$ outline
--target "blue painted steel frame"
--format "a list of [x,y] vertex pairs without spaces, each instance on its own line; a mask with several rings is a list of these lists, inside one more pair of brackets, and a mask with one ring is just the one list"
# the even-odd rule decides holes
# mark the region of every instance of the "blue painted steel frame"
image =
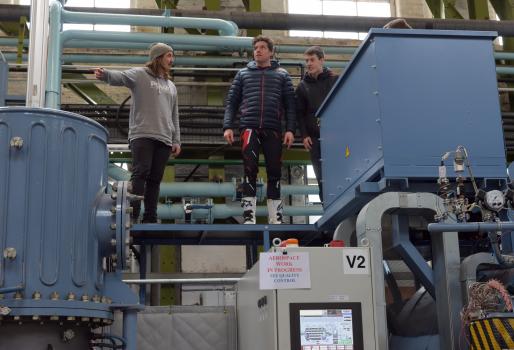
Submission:
[[[295,232],[312,232],[314,237],[320,232],[316,230],[315,225],[301,225],[297,224],[287,225],[269,225],[265,224],[247,225],[218,224],[137,224],[132,227],[131,232],[134,240],[134,244],[141,245],[140,256],[140,278],[145,280],[147,264],[146,253],[146,246],[155,244],[159,245],[198,244],[198,238],[179,238],[173,237],[176,232],[196,232],[200,233],[213,232],[243,232],[258,233],[262,232],[262,236],[258,237],[244,238],[217,238],[212,240],[201,238],[203,244],[253,244],[262,237],[265,252],[270,249],[270,233]],[[139,293],[140,303],[145,305],[146,297],[146,286],[141,284]]]

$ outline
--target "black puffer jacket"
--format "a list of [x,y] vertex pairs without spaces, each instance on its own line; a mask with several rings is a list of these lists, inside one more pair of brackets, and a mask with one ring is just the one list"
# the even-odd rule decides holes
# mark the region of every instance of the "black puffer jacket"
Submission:
[[308,136],[316,138],[319,138],[320,135],[318,119],[316,113],[338,78],[338,76],[325,67],[316,79],[307,74],[305,75],[303,79],[298,85],[296,91],[296,111],[299,125],[302,137],[304,138]]
[[285,113],[285,122],[286,130],[294,133],[296,126],[294,91],[291,79],[286,70],[282,69],[276,61],[271,61],[271,67],[259,68],[254,60],[236,74],[227,96],[224,118],[223,130],[234,129],[236,115],[240,118],[239,128],[260,128],[276,130],[282,132],[282,121]]

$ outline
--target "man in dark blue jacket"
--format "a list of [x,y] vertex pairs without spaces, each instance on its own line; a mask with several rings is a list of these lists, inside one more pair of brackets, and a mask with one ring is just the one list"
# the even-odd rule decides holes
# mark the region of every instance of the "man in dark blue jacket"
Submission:
[[294,141],[295,121],[295,112],[294,91],[291,79],[287,71],[281,68],[277,62],[271,59],[273,55],[273,43],[271,39],[263,36],[258,36],[253,39],[253,48],[254,60],[236,74],[231,87],[228,93],[224,118],[224,137],[229,144],[234,143],[234,135],[235,119],[239,116],[239,124],[244,170],[243,196],[242,203],[245,224],[255,224],[256,196],[256,182],[258,170],[259,153],[261,146],[265,158],[267,177],[267,199],[269,223],[274,224],[282,224],[282,202],[280,198],[280,191],[283,119],[285,119],[285,131],[283,142],[289,148]]

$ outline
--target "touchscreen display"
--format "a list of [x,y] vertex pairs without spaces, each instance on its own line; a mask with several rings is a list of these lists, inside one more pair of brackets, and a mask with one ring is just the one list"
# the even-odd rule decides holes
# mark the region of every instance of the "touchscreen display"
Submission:
[[352,309],[311,309],[305,310],[299,309],[300,327],[300,340],[301,350],[354,350],[353,325],[353,320]]

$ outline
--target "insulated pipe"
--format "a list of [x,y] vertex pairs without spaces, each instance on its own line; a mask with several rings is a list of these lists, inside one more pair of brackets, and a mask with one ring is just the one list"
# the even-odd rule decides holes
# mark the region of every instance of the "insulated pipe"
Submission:
[[436,223],[432,223],[428,225],[428,231],[433,233],[438,232],[473,232],[506,231],[510,231],[514,230],[514,222],[497,222],[493,223],[477,222],[467,222],[469,223],[446,224]]
[[[196,220],[207,220],[210,222],[214,219],[225,219],[236,216],[243,216],[243,208],[236,206],[231,206],[224,204],[215,204],[209,209],[193,209],[191,216],[191,219]],[[321,205],[314,205],[310,206],[284,206],[283,213],[284,216],[319,216],[323,215],[323,209]],[[185,219],[184,206],[176,204],[174,205],[159,204],[157,210],[158,218],[168,220],[177,219]],[[256,212],[256,216],[263,217],[268,217],[267,208],[263,206],[258,206]]]
[[194,28],[218,30],[220,35],[225,36],[234,36],[238,35],[238,28],[236,24],[232,22],[215,18],[203,18],[154,16],[136,15],[123,15],[103,13],[79,12],[73,12],[62,9],[62,17],[63,23],[92,24],[127,25],[148,26],[167,27]]

